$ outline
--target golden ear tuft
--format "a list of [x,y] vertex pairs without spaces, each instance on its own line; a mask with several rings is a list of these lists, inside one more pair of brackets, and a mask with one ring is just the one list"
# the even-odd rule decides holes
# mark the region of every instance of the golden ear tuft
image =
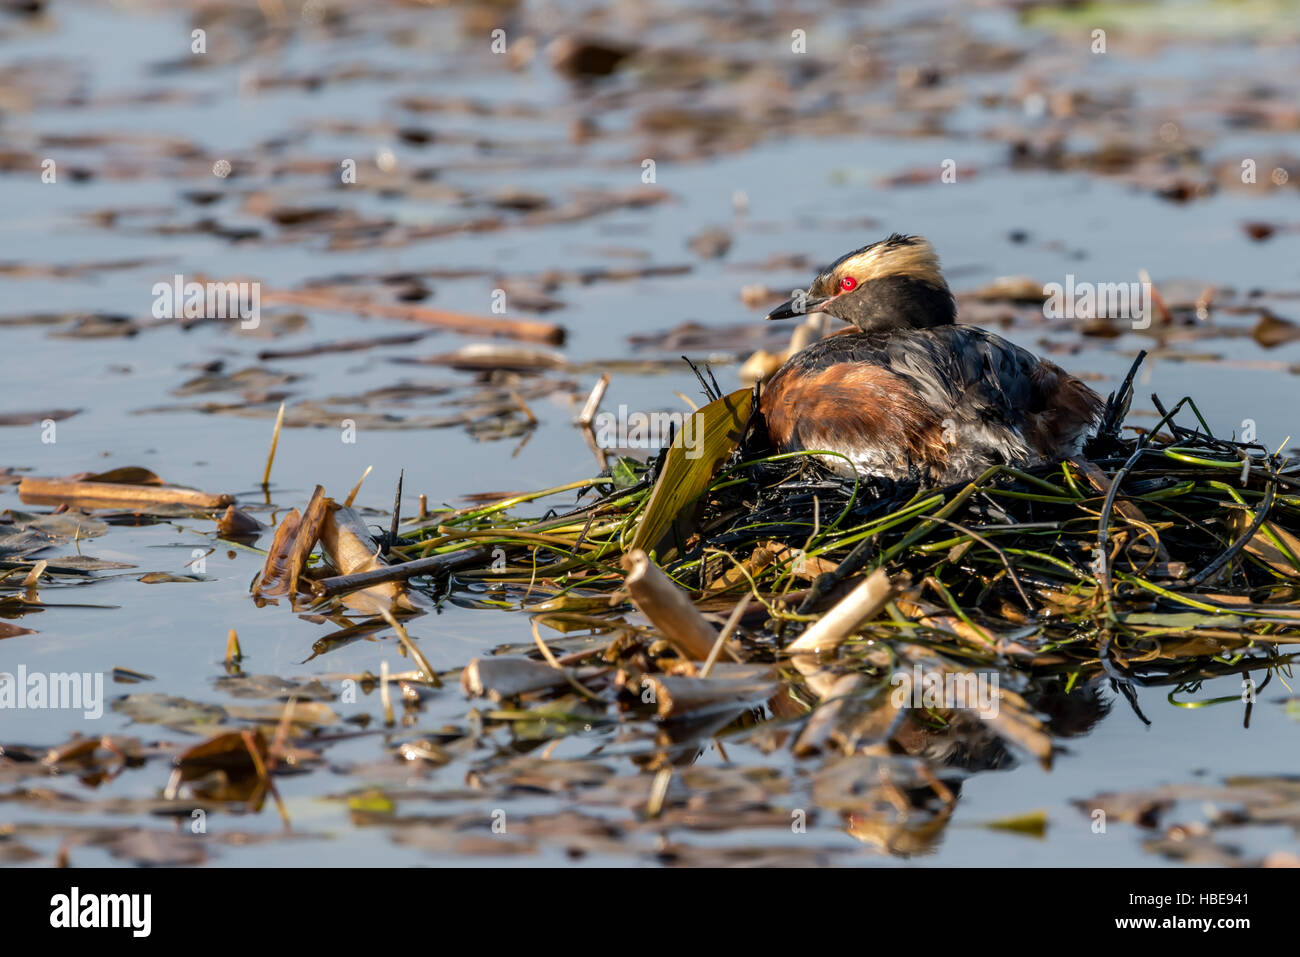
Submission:
[[842,277],[850,276],[860,285],[871,280],[891,276],[906,276],[938,286],[946,286],[934,247],[922,237],[893,234],[887,239],[865,247],[841,258],[828,271],[832,284],[837,284]]

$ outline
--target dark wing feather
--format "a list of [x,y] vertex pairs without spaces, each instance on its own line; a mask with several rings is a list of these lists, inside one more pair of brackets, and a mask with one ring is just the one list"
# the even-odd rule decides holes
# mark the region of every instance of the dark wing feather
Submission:
[[951,418],[962,437],[995,450],[1009,461],[1024,459],[1029,452],[1048,457],[1064,454],[1080,434],[1095,428],[1101,412],[1101,400],[1092,390],[1051,363],[1002,338],[977,327],[951,325],[923,329],[841,334],[818,341],[791,358],[786,367],[814,373],[839,363],[865,363],[881,367],[910,384],[918,398],[942,418]]

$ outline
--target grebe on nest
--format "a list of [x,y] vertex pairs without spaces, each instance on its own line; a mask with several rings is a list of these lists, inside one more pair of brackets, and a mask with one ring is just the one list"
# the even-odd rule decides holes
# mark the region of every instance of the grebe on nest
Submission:
[[792,355],[764,387],[759,402],[772,444],[781,452],[816,450],[840,454],[821,456],[827,467],[842,473],[947,484],[972,479],[994,464],[1025,466],[1075,455],[1101,424],[1104,402],[1095,391],[1057,366],[981,328],[955,325],[956,307],[932,245],[922,237],[895,235],[844,255],[816,276],[805,299],[790,299],[766,316],[778,320],[822,311],[852,324],[860,331],[829,336]]

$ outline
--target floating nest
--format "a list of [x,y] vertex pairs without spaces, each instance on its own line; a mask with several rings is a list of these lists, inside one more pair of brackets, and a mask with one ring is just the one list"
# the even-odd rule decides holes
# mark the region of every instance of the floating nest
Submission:
[[[1120,430],[1131,396],[1132,374],[1109,400],[1103,429],[1083,457],[1027,469],[996,467],[968,483],[940,489],[843,478],[826,473],[812,454],[757,454],[746,392],[718,396],[697,414],[706,452],[689,460],[680,439],[648,465],[622,459],[590,479],[481,506],[438,513],[403,533],[389,552],[426,594],[441,602],[529,611],[557,631],[623,632],[625,641],[586,660],[612,662],[639,641],[665,660],[641,657],[641,669],[698,672],[676,635],[691,631],[686,604],[713,626],[727,622],[722,639],[735,663],[780,663],[783,650],[873,571],[882,569],[892,587],[874,619],[855,622],[828,647],[837,650],[831,672],[886,679],[911,659],[942,671],[984,669],[1020,677],[1019,686],[1056,679],[1065,693],[1095,678],[1108,679],[1137,706],[1132,684],[1168,684],[1184,691],[1215,675],[1279,667],[1290,661],[1278,647],[1300,638],[1300,466],[1263,446],[1215,437],[1190,398],[1168,409],[1153,395],[1161,419],[1150,430]],[[689,602],[668,607],[629,588],[629,573],[643,549]],[[315,583],[319,594],[337,594],[372,580],[341,577]],[[629,624],[629,597],[646,613],[655,629]],[[577,491],[575,507],[542,508]]]
[[[446,602],[529,614],[533,640],[501,647],[459,670],[465,692],[497,702],[484,719],[539,740],[615,726],[626,753],[647,768],[690,764],[709,741],[737,737],[763,747],[828,757],[811,778],[815,804],[851,813],[849,831],[896,850],[898,840],[930,841],[951,812],[962,775],[1014,763],[1018,752],[1050,764],[1057,739],[1087,731],[1121,694],[1144,722],[1135,685],[1167,685],[1174,705],[1241,700],[1247,709],[1300,643],[1300,466],[1259,445],[1215,437],[1190,398],[1167,409],[1153,396],[1160,418],[1150,430],[1124,430],[1136,365],[1108,401],[1102,429],[1080,457],[1026,469],[998,466],[964,484],[941,488],[832,476],[813,453],[775,455],[763,447],[749,390],[723,395],[708,384],[709,402],[651,463],[619,458],[599,474],[563,486],[423,515],[374,542],[355,514],[316,493],[302,516],[285,517],[254,592],[293,595],[321,609],[333,602],[388,620],[417,667],[402,677],[404,693],[441,682],[402,624],[412,614]],[[1242,694],[1197,701],[1202,681],[1241,674]],[[518,755],[480,770],[528,776],[538,770]],[[307,557],[319,540],[327,565],[312,568]]]

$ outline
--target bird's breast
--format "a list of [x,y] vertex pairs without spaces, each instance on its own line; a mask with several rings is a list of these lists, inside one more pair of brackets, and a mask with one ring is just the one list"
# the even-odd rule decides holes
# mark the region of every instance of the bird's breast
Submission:
[[770,381],[759,402],[773,444],[781,451],[828,451],[836,454],[828,464],[846,470],[851,462],[854,470],[881,474],[897,471],[905,475],[911,465],[929,469],[942,464],[948,453],[944,443],[942,418],[926,403],[909,380],[882,366],[862,361],[835,362],[815,369],[788,364]]

